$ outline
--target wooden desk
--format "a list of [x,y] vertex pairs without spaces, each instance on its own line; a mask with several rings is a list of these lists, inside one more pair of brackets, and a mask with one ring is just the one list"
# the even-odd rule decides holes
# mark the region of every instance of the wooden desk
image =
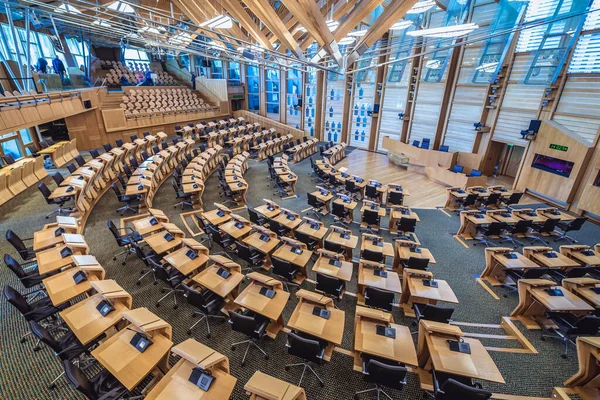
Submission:
[[404,206],[392,206],[390,211],[390,215],[388,227],[390,232],[394,233],[398,232],[396,222],[403,218],[407,218],[414,219],[418,222],[420,222],[420,219],[416,212],[412,211],[410,207]]
[[294,230],[302,223],[302,219],[297,215],[293,215],[296,217],[292,220],[288,219],[288,217],[286,214],[282,212],[272,219],[277,222],[278,222],[285,227],[293,231]]
[[[201,269],[207,265],[209,258],[208,253],[208,249],[204,249],[207,251],[196,251],[185,246],[163,257],[163,260],[178,270],[183,276],[188,276],[197,270]],[[193,260],[187,254],[190,250],[197,255]]]
[[[326,349],[324,357],[324,361],[330,361],[335,346],[341,345],[343,336],[345,317],[344,311],[335,308],[331,299],[302,289],[295,293],[300,300],[290,318],[288,325],[289,328],[306,333],[329,343]],[[330,317],[326,319],[313,315],[312,312],[315,306],[326,309],[330,311]]]
[[[428,259],[430,264],[436,264],[436,261],[433,255],[429,249],[419,246],[415,243],[411,241],[396,240],[395,245],[395,254],[394,259],[393,268],[400,273],[402,273],[403,266],[402,262],[407,262],[411,258],[421,258]],[[416,248],[419,251],[415,251]]]
[[150,338],[153,344],[149,346],[143,353],[139,352],[130,342],[136,333],[134,329],[125,328],[102,343],[102,344],[92,351],[92,355],[116,378],[129,390],[133,390],[147,375],[151,373],[154,369],[168,353],[173,343],[171,340],[160,334],[154,335]]
[[600,280],[595,279],[591,278],[584,277],[582,278],[566,278],[562,280],[562,286],[567,290],[577,295],[587,301],[591,305],[595,308],[600,308],[600,294],[597,294],[594,289],[600,287]]
[[[407,326],[398,325],[388,321],[369,318],[364,316],[359,316],[363,307],[357,306],[356,311],[354,334],[354,370],[358,372],[362,372],[362,362],[361,355],[366,354],[408,365],[414,366],[418,366],[417,356],[411,332]],[[394,328],[396,337],[392,338],[379,335],[375,332],[378,325]]]
[[[560,253],[579,262],[581,265],[588,266],[600,266],[600,253],[592,249],[586,245],[567,245],[563,246],[560,246]],[[593,255],[589,255],[582,254],[588,251],[592,251]]]
[[[500,286],[509,283],[506,275],[505,270],[525,270],[533,268],[541,268],[538,264],[521,254],[513,251],[513,248],[504,248],[500,247],[496,248],[485,248],[486,262],[486,266],[480,278],[494,286]],[[506,254],[515,254],[517,258],[514,259],[506,257]]]
[[307,278],[306,266],[310,260],[312,255],[312,251],[308,250],[305,245],[301,247],[303,253],[299,254],[292,252],[292,246],[286,243],[277,249],[271,256],[281,259],[299,267],[298,273],[295,279],[294,278],[294,283],[301,284]]
[[274,203],[273,202],[271,208],[269,204],[264,204],[255,208],[255,212],[256,211],[261,214],[267,218],[273,218],[278,215],[279,215],[281,211],[279,206]]
[[159,255],[172,251],[181,246],[182,242],[181,238],[172,233],[173,238],[170,242],[165,239],[166,232],[159,232],[152,235],[148,236],[144,239],[147,244]]
[[[144,218],[134,220],[132,223],[134,230],[140,234],[140,235],[145,236],[156,232],[165,229],[161,223],[159,219],[153,216],[149,216]],[[153,226],[150,220],[155,220],[156,222]]]
[[[261,253],[265,255],[265,258],[263,264],[263,269],[269,270],[272,264],[271,255],[277,247],[281,242],[277,237],[277,235],[265,228],[255,226],[255,232],[243,239],[243,242],[250,247],[254,248]],[[265,242],[259,238],[263,235],[269,237],[269,240]]]
[[56,234],[58,227],[54,226],[54,227],[43,229],[35,232],[33,240],[33,250],[36,252],[46,248],[53,247],[59,244],[64,244],[63,238],[61,233]]
[[[544,267],[551,268],[564,268],[579,267],[580,265],[578,262],[572,259],[549,248],[549,250],[537,251],[532,252],[531,259],[536,262],[540,265]],[[550,258],[545,256],[546,252],[547,253],[557,254],[555,258]]]
[[600,375],[600,337],[581,337],[581,336],[576,339],[579,369],[576,373],[564,382],[564,385],[571,387],[583,387],[591,389],[600,390],[600,384],[598,381],[598,375]]
[[[579,315],[589,313],[595,309],[589,305],[582,299],[556,284],[555,282],[543,279],[521,279],[518,281],[519,303],[515,309],[511,312],[511,318],[521,321],[528,329],[540,329],[540,324],[545,327],[554,326],[544,315],[546,311],[561,311],[574,313]],[[551,296],[544,290],[555,287],[561,289],[563,296]]]
[[201,214],[203,218],[207,220],[210,224],[217,226],[230,220],[231,218],[230,212],[223,211],[223,216],[216,215],[219,211],[219,209],[215,209],[210,211],[204,212]]
[[455,210],[460,208],[459,200],[461,200],[467,197],[469,193],[467,193],[463,188],[455,187],[446,189],[447,195],[447,199],[444,207],[450,210]]
[[[105,300],[105,296],[99,293],[72,306],[60,312],[61,317],[77,337],[81,343],[85,345],[114,326],[121,320],[123,312],[129,309],[126,298],[111,299],[111,303],[115,309],[104,318],[96,308],[101,301]],[[131,301],[131,297],[129,297],[129,302]]]
[[398,274],[394,271],[386,270],[388,276],[384,277],[376,276],[374,273],[375,269],[364,265],[360,262],[359,266],[358,277],[358,291],[357,295],[358,299],[358,304],[364,305],[364,292],[367,287],[372,287],[400,294],[402,293],[402,288]]
[[[353,266],[352,262],[344,261],[344,256],[337,257],[336,253],[321,249],[317,251],[321,254],[311,269],[315,273],[319,273],[337,278],[345,282],[351,281],[353,272]],[[330,260],[335,260],[336,257],[341,264],[338,268],[330,264]]]
[[517,215],[512,214],[510,210],[488,210],[486,215],[497,221],[505,223],[509,225],[515,224],[521,220]]
[[306,394],[302,388],[278,379],[257,370],[244,387],[244,389],[250,396],[250,400],[260,400],[264,399],[273,400],[306,400]]
[[325,215],[329,214],[331,211],[331,200],[334,196],[333,195],[329,190],[323,189],[322,190],[317,190],[311,193],[313,195],[317,198],[317,200],[323,203],[325,207],[325,211],[322,213]]
[[[254,272],[247,275],[252,281],[235,300],[235,303],[242,307],[255,312],[267,318],[271,321],[266,330],[266,334],[273,339],[275,339],[280,330],[284,328],[284,322],[282,317],[282,313],[288,301],[290,294],[284,291],[281,282],[268,276]],[[272,299],[260,294],[261,287],[267,287],[274,290],[276,293]]]
[[348,238],[344,238],[342,233],[339,232],[339,228],[337,229],[333,229],[329,234],[325,240],[330,241],[336,243],[340,245],[346,249],[346,259],[351,260],[352,258],[352,253],[353,249],[357,247],[358,243],[358,237],[351,234],[351,231],[347,231],[349,232]]
[[512,214],[523,220],[529,220],[533,222],[534,223],[539,223],[544,221],[548,218],[538,215],[534,209],[526,208],[522,208],[524,209],[513,209]]
[[[219,225],[219,229],[236,240],[240,240],[246,236],[250,233],[252,229],[249,221],[245,223],[239,221],[235,219],[231,219],[231,220],[223,224]],[[235,225],[240,222],[243,226],[239,228]]]
[[[478,235],[476,230],[478,226],[488,225],[492,223],[497,221],[489,217],[489,216],[478,211],[462,211],[460,214],[461,225],[457,234],[459,236],[465,240],[475,240]],[[482,216],[477,219],[477,215]]]
[[[105,270],[99,265],[91,266],[72,268],[47,278],[42,281],[48,295],[54,306],[58,306],[92,289],[90,282],[104,279],[105,275]],[[87,280],[76,284],[73,278],[74,275],[82,270],[87,276]]]
[[311,224],[305,216],[305,222],[301,224],[297,229],[296,227],[296,232],[300,232],[310,236],[312,238],[316,239],[322,247],[322,241],[328,231],[328,228],[324,226],[322,222],[314,221],[319,225],[319,229],[314,229]]
[[38,266],[38,272],[42,275],[48,274],[59,270],[66,267],[71,266],[73,261],[72,256],[68,256],[63,258],[61,255],[61,251],[68,247],[63,245],[63,246],[56,247],[41,251],[36,253],[36,262]]
[[448,283],[444,280],[435,279],[438,285],[436,288],[427,286],[422,281],[429,279],[434,279],[431,272],[410,269],[406,268],[403,272],[402,292],[400,300],[400,303],[404,311],[405,316],[415,317],[415,313],[412,305],[416,303],[436,305],[439,301],[458,304],[458,300],[456,296]]
[[[375,252],[382,253],[384,257],[394,257],[394,249],[392,243],[386,242],[383,241],[383,237],[367,234],[363,234],[361,240],[361,253],[363,250],[367,250]],[[381,246],[374,244],[374,239],[377,239]]]
[[539,208],[536,210],[538,214],[546,218],[559,219],[562,221],[571,221],[576,219],[577,217],[572,215],[568,213],[553,207],[548,208]]
[[[244,277],[238,264],[236,268],[225,265],[214,264],[193,277],[193,281],[203,287],[208,289],[224,299],[233,301],[234,298],[238,296],[240,285]],[[227,269],[231,275],[226,279],[217,274],[217,271],[221,268]]]

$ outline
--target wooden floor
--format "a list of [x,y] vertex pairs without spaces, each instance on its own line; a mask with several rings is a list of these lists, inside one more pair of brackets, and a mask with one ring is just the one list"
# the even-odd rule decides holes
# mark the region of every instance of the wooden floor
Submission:
[[[443,206],[446,201],[446,186],[429,179],[425,174],[424,168],[411,166],[407,169],[401,168],[389,161],[387,155],[357,149],[336,165],[337,168],[346,167],[349,173],[360,176],[365,179],[375,179],[383,183],[396,183],[401,185],[411,193],[405,200],[405,204],[414,207],[426,208]],[[511,189],[514,178],[506,176],[500,176],[495,178],[489,177],[487,185],[503,185]],[[525,204],[539,203],[540,201],[525,195],[520,203]]]

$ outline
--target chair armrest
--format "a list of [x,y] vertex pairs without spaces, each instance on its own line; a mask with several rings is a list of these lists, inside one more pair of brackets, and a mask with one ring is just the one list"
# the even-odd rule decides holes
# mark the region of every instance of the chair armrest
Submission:
[[432,377],[432,381],[434,392],[434,394],[443,393],[440,388],[439,385],[439,383],[436,376],[434,367],[431,370]]

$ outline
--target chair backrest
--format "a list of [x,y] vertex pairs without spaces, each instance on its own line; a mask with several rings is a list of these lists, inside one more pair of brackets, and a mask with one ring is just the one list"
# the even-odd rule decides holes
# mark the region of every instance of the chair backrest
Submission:
[[333,202],[335,203],[332,203],[332,214],[338,217],[343,218],[349,213],[347,211],[343,204],[337,203]]
[[436,399],[445,400],[452,400],[456,399],[467,400],[486,400],[492,397],[492,393],[491,392],[476,388],[462,383],[451,378],[445,381],[441,389],[441,393],[436,394]]
[[356,186],[354,180],[351,179],[347,179],[345,182],[345,188],[346,190],[351,192],[355,190],[356,188]]
[[85,165],[85,161],[83,157],[81,155],[77,155],[75,158],[75,160],[79,166],[79,167],[83,167]]
[[133,142],[138,139],[137,135],[130,135],[130,139],[132,143]]
[[439,151],[442,152],[448,152],[449,150],[449,146],[443,145],[439,147]]
[[55,143],[52,137],[48,137],[45,139],[48,144],[49,145],[51,146],[55,144]]
[[340,279],[327,275],[321,273],[317,273],[317,277],[316,290],[321,291],[334,296],[340,296],[340,288],[342,287],[342,283]]
[[523,193],[521,192],[515,192],[513,193],[512,193],[508,199],[507,198],[506,204],[510,205],[514,204],[518,204],[523,195]]
[[403,194],[402,192],[394,191],[390,191],[388,199],[388,203],[395,205],[402,205],[403,203]]
[[416,224],[417,220],[414,218],[409,218],[401,217],[399,221],[397,223],[398,230],[402,232],[415,232]]
[[506,223],[502,222],[491,222],[485,232],[486,237],[487,236],[498,236],[503,233],[503,231],[506,227]]
[[464,169],[464,166],[456,164],[452,168],[452,172],[457,173],[462,173]]
[[244,315],[240,313],[234,311],[230,311],[229,314],[232,325],[233,330],[244,334],[251,337],[255,336],[254,332],[257,326],[257,321],[255,316],[248,315]]
[[67,170],[71,173],[71,174],[75,172],[77,168],[73,163],[70,163],[66,165]]
[[429,259],[427,258],[413,257],[409,257],[408,261],[407,262],[407,267],[413,269],[422,270],[426,270],[428,269]]
[[376,187],[371,185],[367,185],[365,188],[365,196],[367,197],[374,198],[378,196],[377,189]]
[[36,145],[29,145],[31,146],[27,146],[27,148],[32,155],[33,155],[37,154],[38,150],[35,146]]
[[569,223],[567,230],[570,231],[575,231],[580,229],[587,220],[589,218],[585,217],[579,217]]
[[294,271],[292,266],[290,262],[281,259],[276,257],[272,257],[273,267],[273,271],[272,269],[273,274],[285,277],[289,277]]
[[67,360],[63,360],[63,366],[65,373],[66,377],[76,390],[85,395],[88,399],[93,400],[97,400],[99,396],[94,387],[94,386],[79,367],[75,366],[71,361]]
[[127,164],[123,164],[123,166],[122,164],[123,170],[128,177],[130,177],[132,174],[132,172],[130,168]]
[[577,278],[584,277],[588,272],[592,272],[593,268],[587,267],[572,267],[574,268],[569,268],[569,269],[566,274],[567,279],[568,278]]
[[332,251],[338,253],[342,253],[344,252],[344,248],[339,244],[335,242],[327,240],[324,240],[324,246],[325,250]]
[[369,224],[378,224],[380,220],[379,216],[378,211],[373,210],[369,209],[365,209],[364,212],[363,217],[363,221]]
[[314,194],[310,193],[307,193],[308,204],[313,207],[320,207],[321,205],[317,198]]
[[369,381],[382,385],[400,390],[403,388],[406,383],[407,368],[397,365],[390,365],[374,359],[369,359],[365,367],[366,372],[369,377]]
[[577,335],[596,335],[600,327],[600,317],[595,316],[591,316],[587,315],[589,316],[584,316],[579,319],[575,324],[577,331]]
[[96,149],[93,149],[89,150],[89,152],[92,158],[96,158],[99,157],[99,153]]
[[544,222],[541,228],[540,227],[540,232],[550,232],[554,231],[554,230],[560,221],[560,219],[551,218],[547,218]]
[[416,140],[413,140],[413,141],[412,145],[416,147],[419,147],[420,145],[420,141]]
[[394,298],[394,293],[389,291],[384,290],[372,287],[367,287],[365,290],[365,304],[368,306],[390,311],[392,310],[392,305]]
[[482,176],[482,172],[481,170],[473,169],[469,175],[469,176],[474,177],[478,177]]
[[124,143],[122,139],[116,139],[115,142],[117,147],[122,147]]
[[43,149],[47,148],[49,147],[48,143],[44,140],[42,140],[38,143],[40,144],[40,148]]
[[112,145],[109,143],[105,143],[107,144],[103,144],[103,147],[106,152],[108,152],[112,150]]
[[27,247],[21,239],[16,233],[9,229],[8,229],[6,233],[6,240],[18,251],[20,255],[24,260],[27,259],[28,248]]
[[514,234],[523,233],[527,233],[534,222],[530,220],[519,220],[513,227],[512,233]]
[[5,254],[4,257],[4,262],[15,275],[20,279],[21,279],[27,276],[20,264],[9,254]]
[[41,326],[38,322],[32,320],[28,321],[30,329],[33,335],[37,337],[40,341],[50,347],[55,353],[59,353],[63,350],[60,344],[48,331],[48,330]]
[[489,195],[485,203],[487,205],[492,205],[497,203],[500,199],[501,194],[499,193],[493,193]]
[[435,305],[427,304],[423,307],[422,314],[422,319],[438,322],[445,323],[449,323],[449,322],[454,311],[454,308],[437,306]]
[[240,258],[244,260],[244,261],[251,262],[251,255],[249,247],[239,241],[236,241],[236,248],[237,254]]
[[111,186],[111,187],[113,190],[119,201],[121,201],[122,194],[121,193],[121,192],[117,186],[116,183],[112,183]]
[[309,234],[302,232],[296,231],[294,232],[295,236],[296,240],[297,240],[308,245],[309,244],[311,244],[315,242]]
[[49,197],[51,194],[51,192],[44,182],[40,182],[40,183],[38,186],[38,188],[43,195],[46,200],[47,203],[49,204],[53,202]]
[[3,295],[6,300],[16,308],[22,314],[23,314],[26,319],[30,320],[26,314],[32,310],[31,306],[28,304],[24,296],[19,293],[19,292],[9,285],[5,285],[3,289]]
[[184,291],[184,296],[189,304],[197,308],[202,308],[206,306],[206,302],[202,292],[183,283],[181,285]]
[[122,241],[122,237],[120,234],[118,229],[112,220],[108,219],[110,220],[107,220],[107,226],[109,230],[113,235],[119,246],[123,245]]
[[5,154],[3,157],[4,160],[7,165],[10,165],[15,163],[15,159],[9,154]]
[[288,332],[288,353],[297,357],[320,364],[322,362],[321,355],[322,351],[320,343],[316,340],[303,337],[292,332]]
[[130,159],[130,163],[131,167],[136,168],[136,170],[139,166],[139,165],[136,159],[134,158],[136,157],[131,157]]
[[549,273],[549,269],[545,268],[530,268],[525,270],[522,277],[524,279],[537,279],[541,278],[545,274]]
[[463,208],[466,207],[471,206],[475,204],[478,198],[478,195],[474,193],[467,195],[463,203]]
[[381,263],[384,261],[384,257],[383,252],[374,251],[367,249],[362,250],[362,254],[361,258],[371,261],[379,263]]
[[258,214],[254,209],[251,208],[247,208],[248,212],[250,221],[256,224],[260,225],[260,218]]
[[60,185],[64,180],[64,178],[60,172],[54,172],[56,173],[52,174],[52,177],[55,182],[57,186],[61,186]]

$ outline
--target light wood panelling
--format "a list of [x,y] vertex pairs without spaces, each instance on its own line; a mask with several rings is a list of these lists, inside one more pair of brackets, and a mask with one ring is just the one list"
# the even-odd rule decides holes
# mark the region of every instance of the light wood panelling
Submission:
[[568,127],[572,130],[580,135],[590,143],[593,143],[600,127],[600,104],[598,100],[600,97],[600,76],[585,77],[577,76],[569,76],[563,90],[553,119]]
[[441,99],[443,95],[444,88],[444,84],[440,83],[431,83],[421,82],[419,86],[411,128],[409,142],[415,140],[422,141],[423,138],[429,138],[433,144],[435,132],[441,107]]
[[457,85],[451,111],[448,120],[445,136],[443,143],[450,147],[450,151],[457,151],[470,152],[476,135],[473,124],[479,120],[482,106],[487,90],[486,86],[476,85]]

